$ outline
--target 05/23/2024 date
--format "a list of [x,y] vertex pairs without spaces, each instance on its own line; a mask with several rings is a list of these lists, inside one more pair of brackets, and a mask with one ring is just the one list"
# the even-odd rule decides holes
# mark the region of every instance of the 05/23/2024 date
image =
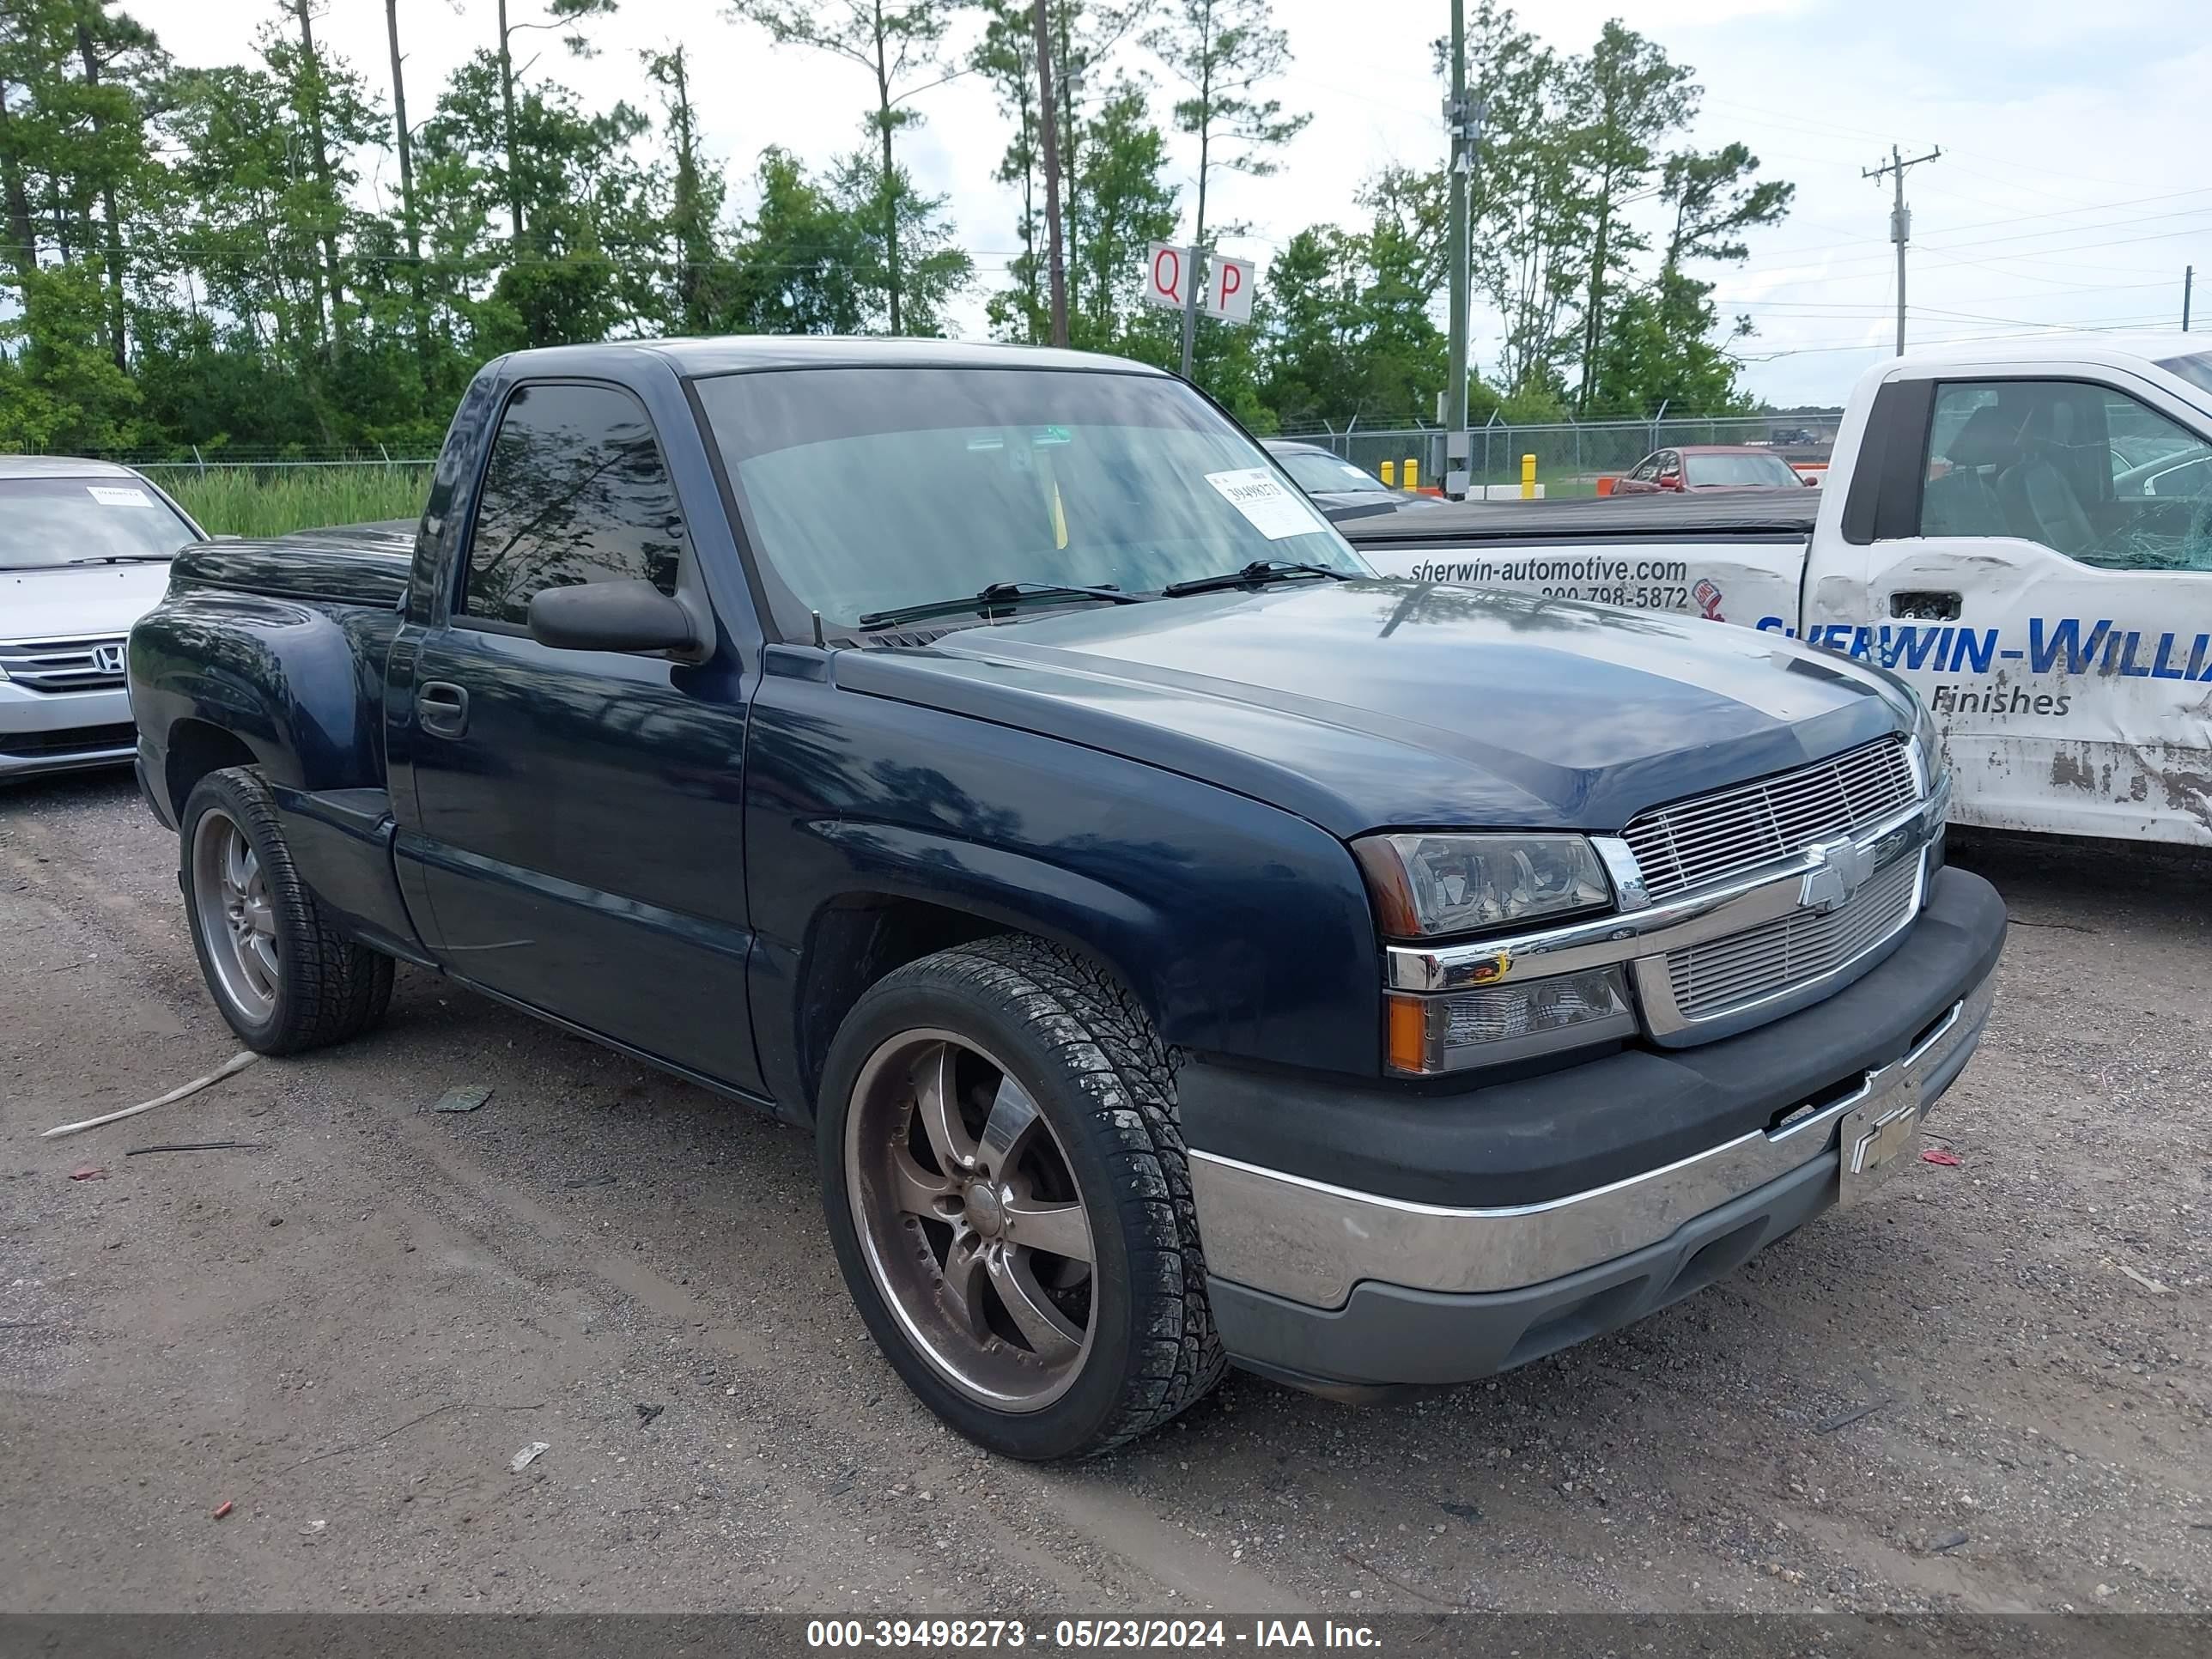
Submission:
[[981,1649],[1127,1650],[1314,1648],[1373,1649],[1380,1645],[1374,1632],[1365,1626],[1295,1619],[1264,1619],[1235,1623],[1219,1619],[1065,1618],[1048,1620],[987,1618],[935,1618],[921,1620],[817,1620],[807,1622],[805,1638],[808,1649],[833,1650]]

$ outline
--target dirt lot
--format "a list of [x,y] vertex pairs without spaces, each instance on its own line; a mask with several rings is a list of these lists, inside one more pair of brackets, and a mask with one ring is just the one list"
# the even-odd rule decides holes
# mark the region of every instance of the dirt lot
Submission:
[[[114,778],[0,794],[0,1607],[17,1611],[236,1609],[1165,1610],[2026,1608],[2207,1609],[2212,1592],[2212,930],[2204,882],[2083,857],[1969,856],[2005,890],[2016,923],[1990,1039],[1930,1125],[1962,1165],[1916,1164],[1860,1210],[1832,1214],[1661,1318],[1481,1387],[1389,1407],[1352,1410],[1237,1377],[1176,1429],[1094,1464],[1043,1470],[991,1461],[936,1426],[880,1361],[848,1306],[827,1249],[802,1136],[407,969],[386,1027],[339,1052],[255,1065],[191,1101],[62,1141],[38,1131],[157,1095],[236,1051],[201,989],[175,890],[173,844]],[[471,1115],[424,1114],[445,1089],[475,1083],[494,1092]],[[264,1149],[125,1156],[150,1144],[235,1138]],[[550,1449],[519,1474],[509,1460],[538,1440]]]

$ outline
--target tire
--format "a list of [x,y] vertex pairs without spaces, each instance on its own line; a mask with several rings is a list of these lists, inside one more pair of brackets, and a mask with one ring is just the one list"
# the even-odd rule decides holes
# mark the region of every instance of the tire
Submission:
[[[896,969],[867,990],[842,1024],[827,1060],[817,1128],[826,1218],[842,1271],[865,1324],[908,1388],[952,1428],[991,1451],[1031,1462],[1096,1455],[1158,1427],[1206,1395],[1225,1364],[1212,1319],[1174,1089],[1174,1060],[1127,989],[1085,958],[1030,937],[1001,936],[947,950]],[[937,1123],[933,1100],[959,1102],[958,1125]]]
[[264,1055],[297,1053],[343,1041],[370,1029],[383,1018],[391,998],[394,964],[390,958],[359,945],[344,934],[297,877],[266,786],[257,769],[234,767],[211,773],[193,787],[184,807],[179,830],[179,878],[196,955],[217,1008],[246,1047]]

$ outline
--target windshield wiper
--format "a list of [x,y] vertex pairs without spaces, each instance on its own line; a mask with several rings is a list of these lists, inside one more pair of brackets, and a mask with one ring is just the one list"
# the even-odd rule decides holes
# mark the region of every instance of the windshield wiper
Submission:
[[1316,563],[1267,559],[1251,562],[1237,571],[1183,580],[1167,585],[1161,591],[1164,596],[1174,597],[1289,579],[1304,575],[1317,575],[1340,581],[1351,580],[1353,574]]
[[78,566],[103,563],[147,562],[173,562],[174,556],[170,554],[128,554],[100,556],[64,561],[64,566]]
[[857,618],[857,626],[866,629],[896,625],[926,617],[1003,608],[1035,599],[1089,598],[1120,604],[1137,603],[1146,597],[1112,586],[1052,584],[1025,581],[1005,581],[988,584],[975,595],[930,601],[865,614]]

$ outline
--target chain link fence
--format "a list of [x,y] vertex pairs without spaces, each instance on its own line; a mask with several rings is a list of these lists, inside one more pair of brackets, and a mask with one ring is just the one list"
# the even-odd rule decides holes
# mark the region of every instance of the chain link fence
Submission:
[[197,446],[114,451],[67,451],[66,459],[98,460],[127,466],[166,483],[178,477],[226,472],[248,472],[274,477],[357,468],[428,468],[435,464],[436,452],[419,453],[412,447],[357,446],[315,448],[294,446],[244,447],[228,445],[204,449]]
[[[1471,430],[1471,484],[1516,485],[1520,482],[1522,456],[1535,455],[1538,476],[1549,496],[1595,494],[1599,478],[1620,475],[1656,448],[1694,445],[1746,445],[1768,448],[1794,465],[1824,465],[1830,457],[1840,415],[1670,417],[1650,420],[1518,424],[1498,422]],[[1444,431],[1432,425],[1372,428],[1354,426],[1345,431],[1284,432],[1280,436],[1326,447],[1364,470],[1378,475],[1386,460],[1397,471],[1413,459],[1424,485],[1440,483],[1445,459]]]

